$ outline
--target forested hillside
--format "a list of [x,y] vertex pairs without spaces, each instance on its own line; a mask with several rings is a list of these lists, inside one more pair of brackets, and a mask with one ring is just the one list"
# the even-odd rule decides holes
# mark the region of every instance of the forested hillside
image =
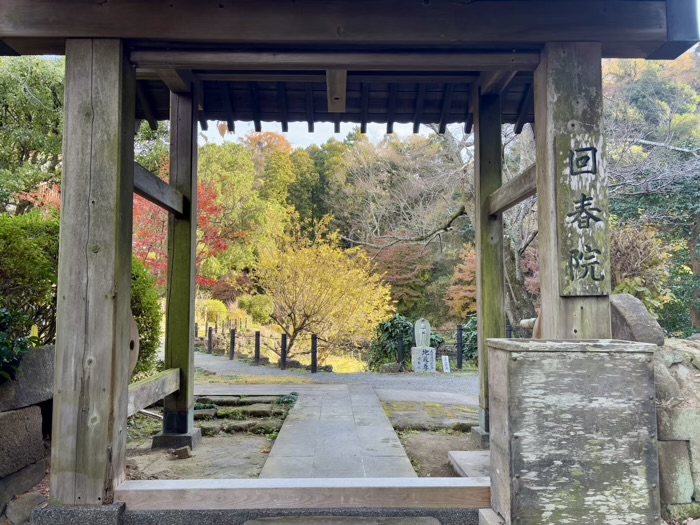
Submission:
[[[290,352],[298,335],[314,332],[337,345],[360,345],[369,342],[376,326],[396,312],[413,320],[426,316],[436,327],[464,323],[476,310],[475,293],[473,137],[451,126],[443,136],[425,128],[422,134],[403,137],[388,134],[376,144],[357,131],[307,148],[294,148],[283,135],[267,132],[235,136],[221,123],[217,124],[224,142],[200,139],[199,157],[197,278],[199,309],[221,309],[222,317],[246,317],[260,324],[276,325],[290,336]],[[632,293],[644,301],[669,333],[682,337],[700,329],[700,60],[697,49],[672,62],[608,61],[604,63],[607,160],[612,203],[613,283],[616,292]],[[45,216],[58,213],[60,198],[63,63],[60,59],[1,58],[0,63],[0,213],[16,217],[39,209]],[[505,214],[508,316],[511,325],[536,315],[538,306],[537,203],[534,196]],[[167,269],[167,215],[152,204],[135,197],[134,254],[150,269],[162,291]],[[156,132],[143,125],[137,135],[136,158],[143,166],[167,180],[168,172],[168,127],[162,122]],[[534,162],[535,138],[529,126],[518,136],[510,126],[503,129],[505,180],[517,175]]]

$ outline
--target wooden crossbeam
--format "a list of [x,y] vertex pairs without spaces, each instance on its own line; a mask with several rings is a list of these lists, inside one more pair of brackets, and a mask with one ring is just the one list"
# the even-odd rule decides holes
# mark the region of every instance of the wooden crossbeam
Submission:
[[142,166],[135,162],[134,165],[134,192],[139,195],[169,212],[174,214],[178,217],[184,217],[185,201],[184,196],[175,189]]
[[314,132],[314,112],[313,91],[313,87],[309,84],[305,84],[305,106],[307,121],[308,128],[308,132]]
[[482,95],[491,94],[498,94],[502,93],[516,74],[518,71],[488,71],[482,73],[479,79]]
[[277,82],[278,103],[280,112],[280,120],[282,132],[288,132],[288,120],[287,101],[287,97],[286,90],[284,82]]
[[361,84],[361,107],[360,130],[361,133],[366,133],[368,120],[369,102],[369,96],[370,84],[365,82]]
[[223,105],[225,111],[228,130],[229,132],[234,133],[235,131],[235,120],[234,116],[233,105],[231,101],[231,95],[227,83],[222,83],[220,86]]
[[128,417],[162,399],[166,396],[175,392],[180,388],[180,370],[176,368],[169,369],[137,382],[130,384],[128,388]]
[[136,82],[136,94],[142,108],[150,129],[154,131],[158,129],[158,123],[153,109],[153,105],[149,95],[141,82]]
[[326,71],[326,84],[327,90],[328,112],[331,113],[344,113],[346,109],[347,74],[346,70],[331,69]]
[[419,132],[421,121],[423,115],[426,87],[424,84],[419,84],[417,92],[413,123],[413,133],[415,134]]
[[180,94],[191,93],[194,81],[194,77],[191,71],[185,69],[164,68],[157,70],[158,76],[166,85],[171,92]]
[[255,132],[261,132],[260,104],[256,81],[249,84],[249,91],[251,99],[254,118],[254,128]]
[[386,133],[389,134],[393,133],[393,126],[395,118],[396,107],[398,92],[398,84],[392,82],[389,86],[389,90],[387,112],[387,122]]
[[528,87],[525,96],[522,101],[518,114],[517,120],[515,125],[514,130],[516,134],[520,134],[526,122],[528,114],[531,110],[533,106],[534,102],[533,91],[534,93],[534,85],[532,82]]
[[451,107],[452,99],[452,95],[454,88],[454,84],[447,83],[444,89],[443,96],[439,126],[438,131],[439,134],[443,134],[445,133]]
[[[366,73],[349,71],[348,76],[348,81],[355,82],[377,82],[381,83],[396,82],[421,84],[420,83],[430,84],[451,82],[456,83],[471,83],[480,76],[475,73],[458,73],[450,74],[427,72],[414,74],[404,73]],[[326,83],[326,75],[309,72],[284,73],[261,71],[250,72],[215,72],[197,73],[196,77],[204,81],[231,82],[248,82],[252,81],[265,82],[285,82],[304,83],[309,82]],[[144,68],[137,70],[137,80],[153,80],[159,78],[156,69]]]
[[215,479],[126,481],[115,490],[114,502],[124,502],[130,511],[165,510],[287,509],[368,508],[389,508],[472,509],[490,507],[490,480],[486,477],[464,478],[360,478],[300,479]]
[[520,174],[496,190],[487,197],[486,205],[489,215],[493,216],[501,213],[530,197],[536,195],[537,190],[536,185],[537,181],[536,170],[536,165],[534,163]]
[[422,53],[414,52],[392,53],[332,52],[261,52],[179,51],[144,50],[131,52],[131,62],[140,68],[187,70],[196,69],[241,70],[313,70],[380,71],[510,71],[533,71],[539,63],[539,54],[535,52],[484,53],[472,52],[446,52]]

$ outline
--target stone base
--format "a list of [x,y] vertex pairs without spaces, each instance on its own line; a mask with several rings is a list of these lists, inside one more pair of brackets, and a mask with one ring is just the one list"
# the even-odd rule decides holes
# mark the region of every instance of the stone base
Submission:
[[479,525],[504,525],[504,521],[496,512],[491,509],[479,509]]
[[413,371],[419,373],[437,373],[436,364],[436,349],[431,347],[411,347],[412,365]]
[[1,479],[0,480],[0,515],[4,510],[6,505],[14,496],[27,492],[44,478],[46,471],[46,460],[42,459],[32,464],[27,466],[20,470]]
[[188,446],[193,450],[201,443],[202,437],[201,428],[195,427],[192,433],[178,434],[165,433],[161,432],[153,437],[152,448],[178,448]]
[[476,426],[471,428],[471,434],[474,441],[475,445],[482,449],[488,449],[490,446],[490,436],[489,432],[483,430],[480,426]]
[[93,506],[54,506],[50,505],[36,508],[33,512],[31,521],[32,525],[120,525],[123,523],[122,519],[125,509],[125,503],[116,503],[111,505]]

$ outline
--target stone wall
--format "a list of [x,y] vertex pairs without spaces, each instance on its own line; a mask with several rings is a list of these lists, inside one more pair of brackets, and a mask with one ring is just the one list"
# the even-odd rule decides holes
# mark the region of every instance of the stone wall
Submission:
[[36,348],[25,355],[19,367],[15,380],[0,384],[0,515],[4,512],[6,505],[16,495],[24,493],[42,480],[46,472],[48,449],[45,445],[45,429],[49,428],[50,409],[45,405],[53,396],[54,347],[50,346]]

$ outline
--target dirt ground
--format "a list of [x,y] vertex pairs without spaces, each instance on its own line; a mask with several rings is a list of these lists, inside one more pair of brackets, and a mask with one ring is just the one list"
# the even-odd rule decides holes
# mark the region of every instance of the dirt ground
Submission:
[[479,450],[473,442],[471,434],[452,430],[422,431],[409,430],[397,433],[411,462],[419,477],[458,477],[448,460],[448,451],[460,451]]

